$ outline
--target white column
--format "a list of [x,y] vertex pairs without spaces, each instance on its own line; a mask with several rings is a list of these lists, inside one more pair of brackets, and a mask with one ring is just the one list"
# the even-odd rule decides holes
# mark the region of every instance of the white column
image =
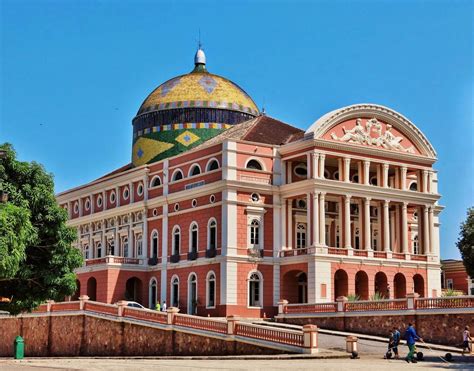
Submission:
[[407,209],[408,203],[403,201],[402,206],[402,211],[401,216],[402,224],[401,229],[402,227],[402,252],[404,253],[408,253],[408,232],[407,213]]
[[93,194],[92,194],[88,196],[90,203],[90,214],[93,214],[95,211],[95,205],[94,198]]
[[363,163],[364,167],[364,173],[363,175],[364,179],[364,183],[365,185],[369,185],[370,169],[370,161],[365,160]]
[[311,240],[312,242],[311,235],[311,194],[309,193],[307,193],[307,198],[306,205],[307,203],[306,222],[307,226],[306,227],[306,246],[309,247],[311,246]]
[[401,167],[401,190],[405,190],[407,189],[406,184],[407,186],[407,167],[403,167],[405,166]]
[[281,231],[282,229],[281,243],[282,249],[285,249],[287,244],[286,237],[286,232],[287,222],[286,224],[287,216],[287,203],[286,199],[282,199],[281,206],[282,204],[281,217]]
[[423,254],[427,255],[430,251],[430,240],[429,219],[429,206],[424,204],[423,209],[423,244],[424,242]]
[[370,230],[371,232],[370,223],[370,203],[371,199],[367,197],[364,200],[364,236],[365,250],[371,250],[371,239]]
[[292,237],[293,233],[292,222],[293,224],[292,217],[292,200],[290,199],[287,200],[288,204],[288,208],[287,223],[288,247],[289,248],[293,246]]
[[322,246],[326,246],[326,242],[325,215],[325,193],[321,193],[320,196],[319,208],[320,212],[319,219],[320,230],[319,231],[320,243]]
[[389,253],[390,249],[390,227],[389,206],[389,202],[388,200],[384,200],[383,207],[383,237],[384,251]]
[[382,173],[380,164],[377,164],[376,167],[376,177],[377,181],[376,184],[377,186],[381,186],[382,184]]
[[344,202],[344,247],[348,249],[352,248],[351,243],[351,232],[350,211],[350,204],[351,196],[349,195],[345,195]]
[[325,154],[320,154],[319,157],[319,178],[320,178],[324,179],[325,165]]
[[221,234],[222,246],[221,255],[232,256],[237,254],[237,226],[234,222],[237,218],[237,191],[233,189],[227,189],[222,192],[222,223]]
[[429,253],[432,254],[434,253],[433,249],[434,233],[434,210],[432,205],[430,208],[429,206],[429,235],[430,240]]
[[117,186],[115,189],[116,197],[116,207],[119,207],[120,205],[120,200],[121,196],[120,191],[120,187]]
[[422,189],[423,193],[427,193],[428,191],[428,172],[427,170],[423,170],[422,173]]
[[338,175],[339,173],[338,180],[340,181],[344,181],[343,163],[343,162],[342,158],[338,158]]
[[433,173],[432,171],[428,171],[428,177],[427,192],[430,193],[434,193],[433,190]]
[[[167,295],[167,289],[169,282],[168,283],[167,270],[168,248],[168,234],[169,230],[168,225],[168,205],[169,204],[165,203],[162,208],[162,227],[161,231],[162,245],[162,264],[163,268],[161,272],[161,302],[166,301]],[[129,250],[130,248],[131,239],[129,236]]]
[[79,213],[79,217],[82,217],[83,215],[83,199],[81,198],[78,199],[79,211],[78,209]]
[[312,178],[315,179],[323,177],[319,174],[318,175],[319,159],[319,154],[317,153],[313,153],[312,156]]
[[350,182],[350,165],[351,159],[347,157],[345,157],[344,160],[344,182]]
[[[337,247],[341,248],[344,247],[344,243],[343,224],[344,202],[343,196],[341,196],[338,201],[339,205],[338,219],[339,233],[339,246]],[[337,231],[336,229],[336,233],[337,235]]]
[[381,166],[383,166],[383,187],[386,188],[388,187],[388,178],[389,164],[385,163]]
[[310,167],[311,161],[311,154],[309,153],[306,154],[307,162],[307,179],[310,179],[311,177],[315,178],[314,177],[311,173],[313,172],[312,169],[311,165]]
[[320,244],[319,227],[319,211],[320,213],[319,204],[319,197],[318,193],[313,193],[313,229],[313,235],[314,245],[316,246]]

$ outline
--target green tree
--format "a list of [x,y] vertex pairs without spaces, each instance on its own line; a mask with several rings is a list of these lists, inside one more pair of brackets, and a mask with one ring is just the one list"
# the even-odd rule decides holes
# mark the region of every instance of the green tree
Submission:
[[460,236],[457,242],[457,246],[460,251],[463,261],[465,267],[468,274],[471,278],[474,278],[474,207],[470,207],[467,212],[467,217],[465,221],[461,224]]
[[75,230],[66,226],[67,214],[56,202],[52,175],[47,173],[41,165],[34,162],[21,162],[16,159],[16,154],[10,144],[2,144],[0,149],[6,152],[0,160],[0,193],[5,192],[9,195],[7,202],[0,203],[0,297],[10,298],[11,302],[0,302],[0,310],[6,310],[14,314],[32,310],[47,299],[62,300],[65,296],[73,294],[76,288],[76,279],[74,269],[82,265],[81,253],[71,245],[77,236]]

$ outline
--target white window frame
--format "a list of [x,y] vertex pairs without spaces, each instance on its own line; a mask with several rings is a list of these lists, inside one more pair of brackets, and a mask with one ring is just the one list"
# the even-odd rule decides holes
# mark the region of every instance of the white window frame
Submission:
[[[247,214],[247,249],[253,249],[257,248],[263,251],[264,247],[264,219],[265,209],[261,207],[248,206],[246,210]],[[258,245],[251,244],[251,224],[253,220],[257,220],[259,223],[259,241]]]
[[142,257],[143,255],[143,236],[141,233],[137,233],[135,237],[135,249],[137,257]]
[[[197,302],[199,298],[198,293],[198,278],[197,273],[193,271],[188,275],[187,284],[187,309],[187,313],[194,315],[198,313],[192,313],[191,310],[192,306],[191,297],[191,289],[190,291],[191,285],[191,279],[194,275],[195,279],[196,289],[196,300]],[[196,306],[196,311],[197,309],[197,304]]]
[[178,308],[179,306],[180,282],[179,276],[175,274],[175,275],[172,276],[170,282],[170,298],[169,305],[170,307],[174,306],[173,299],[173,288],[175,280],[177,281],[177,303],[176,303]]
[[[206,280],[206,309],[214,309],[216,308],[217,290],[217,277],[214,271],[212,270],[207,273]],[[211,275],[213,275],[214,289],[213,306],[209,305],[210,299],[210,289]]]
[[[182,241],[181,237],[181,230],[179,225],[175,225],[172,230],[172,248],[171,255],[176,255],[176,253],[181,254]],[[175,239],[175,235],[176,231],[178,232],[179,236],[179,251],[176,252]]]
[[[417,232],[416,234],[413,234],[412,239],[412,254],[417,255],[421,255],[420,247],[420,243]],[[415,251],[415,244],[416,246],[416,250],[418,250],[419,251]]]
[[102,207],[103,203],[103,200],[102,195],[99,194],[97,197],[96,201],[97,207],[100,207],[98,208]]
[[[111,204],[115,204],[115,203],[117,199],[117,195],[116,197],[115,191],[111,191],[109,196],[109,200]],[[113,197],[113,201],[112,199]]]
[[141,197],[144,193],[144,184],[140,182],[137,186],[137,195]]
[[89,244],[85,244],[83,248],[84,252],[84,259],[86,260],[90,259],[90,253]]
[[[188,177],[192,177],[202,175],[202,170],[199,164],[197,163],[193,163],[190,167],[188,173]],[[199,174],[193,175],[192,174],[193,170],[197,167],[199,170]]]
[[[153,176],[150,182],[150,188],[155,188],[159,187],[163,185],[161,179],[161,177],[157,175]],[[159,185],[153,185],[153,183],[154,183],[156,179],[158,179],[160,183]]]
[[[219,170],[220,168],[220,163],[217,158],[213,157],[209,159],[206,165],[206,172],[215,171]],[[218,166],[217,169],[213,170],[210,170],[210,166],[213,161],[216,161]]]
[[[130,254],[129,247],[129,239],[126,235],[125,237],[122,237],[121,242],[121,248],[123,257],[129,257],[129,252]],[[125,249],[125,247],[126,245],[127,249]]]
[[124,188],[122,192],[122,195],[124,199],[124,200],[128,200],[130,197],[130,191],[128,186],[124,187]]
[[197,222],[196,221],[192,221],[189,228],[189,249],[188,247],[189,252],[191,252],[193,251],[192,246],[192,237],[193,227],[196,227],[196,232],[197,236],[196,241],[196,254],[199,250],[199,227]]
[[[245,163],[245,169],[253,171],[266,171],[266,168],[264,163],[259,159],[255,157],[251,157],[247,159]],[[254,160],[260,164],[261,168],[261,170],[255,169],[251,169],[247,167],[248,165],[252,160]]]
[[78,214],[79,212],[79,203],[77,200],[74,204],[74,205],[73,209],[75,214]]
[[[171,181],[172,182],[180,181],[184,179],[184,175],[183,171],[179,168],[178,168],[174,170],[172,174]],[[175,178],[178,173],[181,173],[182,177],[181,179],[177,180],[175,180]]]
[[[96,242],[95,251],[96,251],[95,256],[98,258],[102,258],[102,252],[103,246],[102,248],[102,243],[100,240],[97,244]],[[99,254],[99,248],[100,250],[100,257]]]
[[217,228],[218,226],[216,218],[212,217],[208,220],[207,231],[207,250],[210,250],[211,248],[211,223],[214,222],[215,222],[215,247],[213,248],[217,249],[218,241],[218,232]]
[[[296,222],[295,229],[295,247],[298,249],[305,249],[308,245],[307,236],[307,224],[305,223],[300,222]],[[305,243],[303,246],[298,246],[298,242],[299,240],[298,235],[302,233],[304,233],[305,237],[304,239]],[[300,231],[299,226],[303,226],[303,230],[302,228]]]
[[149,283],[149,308],[153,310],[157,309],[156,308],[156,303],[152,303],[152,297],[153,281],[155,284],[155,296],[157,303],[159,302],[158,293],[158,282],[157,278],[153,276],[150,280]]
[[159,256],[159,234],[157,230],[155,229],[151,231],[150,238],[150,257],[153,258],[153,241],[156,236],[157,246],[157,253],[156,258],[160,257]]
[[[263,276],[260,271],[257,270],[253,270],[249,272],[247,279],[247,307],[250,308],[259,308],[259,309],[263,308]],[[250,299],[251,289],[250,291],[251,277],[256,273],[259,278],[259,295],[258,306],[253,305],[252,307],[250,304]]]

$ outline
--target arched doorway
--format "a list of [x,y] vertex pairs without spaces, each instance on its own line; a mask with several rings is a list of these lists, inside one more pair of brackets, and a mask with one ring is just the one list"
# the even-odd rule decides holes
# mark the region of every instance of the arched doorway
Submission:
[[96,292],[97,294],[97,282],[95,278],[94,277],[90,277],[87,282],[87,295],[91,301],[96,301],[97,299]]
[[416,274],[413,276],[414,288],[414,292],[418,294],[419,294],[420,297],[424,297],[425,296],[424,293],[425,292],[424,285],[424,279],[420,274]]
[[196,275],[193,273],[189,275],[188,282],[188,298],[187,313],[193,315],[197,314],[197,279]]
[[141,295],[142,289],[142,284],[141,280],[136,277],[132,277],[126,281],[125,296],[125,300],[134,301],[138,302],[138,303],[142,304],[142,299]]
[[281,283],[281,299],[288,300],[289,303],[307,303],[307,274],[300,270],[292,270],[284,274]]
[[154,309],[156,308],[157,298],[157,280],[154,278],[152,278],[151,282],[150,280],[149,291],[149,307],[150,309]]
[[394,278],[394,298],[396,299],[401,298],[405,298],[406,296],[406,280],[405,276],[401,273],[397,273]]
[[386,274],[382,272],[378,272],[375,276],[375,294],[377,294],[378,293],[381,297],[385,299],[389,299],[390,297],[388,284],[388,280]]
[[366,272],[362,271],[358,271],[355,277],[355,294],[362,300],[368,300],[369,298],[368,280],[368,276]]
[[79,299],[80,295],[80,290],[81,288],[80,281],[76,279],[76,289],[74,293],[71,298],[72,301],[77,301]]
[[344,270],[340,269],[335,272],[334,277],[334,299],[337,299],[337,297],[342,296],[347,296],[348,294],[348,276],[347,274]]

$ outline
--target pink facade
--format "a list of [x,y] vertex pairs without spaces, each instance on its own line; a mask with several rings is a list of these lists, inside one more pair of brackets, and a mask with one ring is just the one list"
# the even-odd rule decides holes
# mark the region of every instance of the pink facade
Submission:
[[381,106],[365,104],[346,107],[326,114],[304,131],[263,115],[238,124],[208,141],[177,155],[139,166],[128,165],[93,182],[59,194],[58,201],[69,213],[69,224],[78,229],[77,247],[84,253],[85,265],[77,270],[78,294],[111,304],[124,299],[137,301],[152,309],[158,300],[192,314],[219,316],[234,314],[253,317],[270,316],[276,314],[278,301],[285,299],[292,303],[330,303],[340,296],[356,295],[363,300],[377,294],[387,298],[401,298],[414,291],[423,297],[439,296],[441,292],[439,250],[439,201],[437,174],[433,167],[437,155],[421,131],[399,113]]

